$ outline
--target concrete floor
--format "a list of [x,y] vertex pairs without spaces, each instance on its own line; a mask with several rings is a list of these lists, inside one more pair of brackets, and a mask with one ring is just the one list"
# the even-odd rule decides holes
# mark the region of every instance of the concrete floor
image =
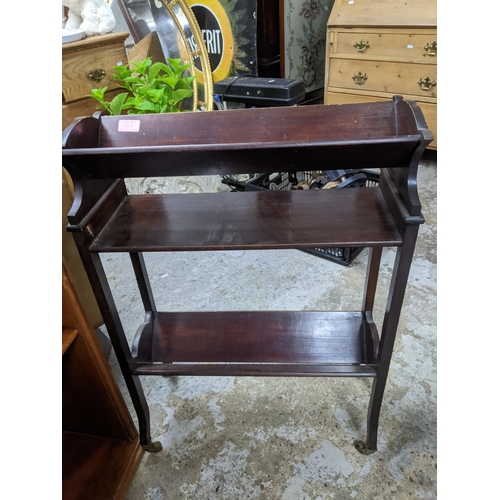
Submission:
[[[164,444],[161,452],[144,456],[126,496],[126,500],[213,499],[278,499],[282,500],[371,499],[436,499],[436,163],[430,159],[419,166],[418,182],[426,225],[421,226],[380,419],[378,451],[370,456],[361,455],[353,446],[354,439],[364,439],[371,379],[215,377],[141,377],[151,413],[152,437]],[[228,310],[351,310],[360,308],[367,257],[366,248],[348,268],[299,251],[245,251],[157,253],[145,255],[158,310],[175,311]],[[125,330],[130,341],[143,318],[143,309],[127,255],[104,254],[103,259]],[[381,324],[395,251],[384,249],[375,316],[376,324]],[[111,353],[109,361],[134,418],[134,413],[115,356]]]

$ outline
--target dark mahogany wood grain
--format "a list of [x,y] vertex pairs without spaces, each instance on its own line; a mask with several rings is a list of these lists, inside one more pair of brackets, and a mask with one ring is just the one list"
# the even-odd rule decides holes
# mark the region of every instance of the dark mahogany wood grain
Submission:
[[[374,105],[363,105],[362,113],[359,105],[287,107],[269,108],[239,109],[228,112],[215,112],[175,113],[163,115],[111,116],[103,116],[100,129],[99,148],[123,148],[147,146],[206,146],[213,145],[220,149],[230,145],[242,145],[246,148],[268,146],[272,144],[285,144],[289,147],[300,146],[305,143],[312,145],[332,141],[364,140],[393,138],[397,136],[395,103],[390,101]],[[139,123],[137,132],[118,132],[119,124],[124,121],[134,121]]]
[[[63,166],[73,175],[85,174],[97,178],[198,175],[332,169],[332,168],[399,167],[408,163],[421,139],[412,116],[411,108],[405,100],[370,103],[246,109],[206,112],[127,116],[105,116],[87,119],[73,132],[65,132],[66,143],[63,149]],[[99,141],[99,146],[89,147],[90,139],[78,143],[83,125],[88,127],[88,135]],[[136,125],[132,132],[118,130],[125,121]],[[399,120],[403,121],[405,133],[398,136]],[[78,133],[78,138],[72,141],[72,135]],[[396,112],[397,105],[404,110]]]
[[[337,143],[312,144],[304,143],[300,146],[291,147],[284,144],[257,145],[251,148],[246,148],[242,145],[180,146],[137,147],[124,150],[114,148],[92,149],[83,150],[75,149],[64,152],[63,165],[72,176],[82,171],[96,179],[168,176],[181,176],[262,173],[285,171],[320,170],[348,168],[392,168],[408,162],[411,158],[418,143],[418,135],[392,139],[376,139],[364,142],[344,141]],[[240,130],[243,137],[249,130]]]
[[185,194],[147,195],[128,196],[96,239],[91,248],[92,252],[189,250],[298,248],[342,246],[388,246],[399,245],[401,241],[378,187],[336,190],[300,191]]
[[[397,169],[388,169],[382,173],[380,184],[384,193],[387,193],[386,183],[390,178],[390,183],[394,186],[394,190],[401,199],[409,216],[418,218],[421,214],[421,205],[418,194],[417,183],[417,171],[420,160],[426,148],[434,138],[431,132],[428,130],[421,110],[415,102],[411,101],[405,101],[398,97],[395,100],[398,129],[398,135],[412,134],[416,128],[421,137],[420,143],[408,163]],[[413,223],[421,224],[424,221],[414,221]]]
[[376,367],[364,365],[327,365],[287,364],[253,363],[243,364],[234,363],[228,364],[207,364],[201,363],[195,364],[176,363],[172,364],[158,364],[141,366],[135,369],[134,374],[141,375],[182,376],[242,376],[299,377],[377,377]]
[[157,313],[154,320],[152,350],[152,362],[171,362],[272,363],[367,364],[365,348],[365,325],[362,312],[284,312],[252,311],[250,312],[227,312]]

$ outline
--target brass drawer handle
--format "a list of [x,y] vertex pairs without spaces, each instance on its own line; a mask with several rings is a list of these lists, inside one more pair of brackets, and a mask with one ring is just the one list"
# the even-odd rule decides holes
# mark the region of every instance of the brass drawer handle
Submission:
[[359,42],[355,42],[354,45],[354,47],[358,52],[363,53],[370,47],[369,41],[365,41],[361,39]]
[[94,81],[99,82],[104,78],[106,74],[105,70],[101,69],[94,69],[87,74],[87,78]]
[[355,84],[361,85],[365,83],[368,78],[365,72],[364,74],[360,72],[359,73],[352,76],[352,80],[353,79]]
[[436,86],[436,81],[434,80],[430,81],[432,80],[428,77],[424,78],[426,79],[419,78],[421,79],[417,82],[422,90],[427,91],[431,90],[433,88],[432,87]]
[[423,55],[427,55],[431,57],[435,57],[437,54],[437,43],[435,40],[432,44],[427,43],[424,48],[426,54]]

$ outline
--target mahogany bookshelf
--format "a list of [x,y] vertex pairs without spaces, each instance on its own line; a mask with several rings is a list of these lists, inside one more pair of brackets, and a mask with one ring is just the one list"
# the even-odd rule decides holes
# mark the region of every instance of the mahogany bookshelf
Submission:
[[[75,120],[63,133],[63,163],[75,184],[75,200],[68,215],[69,225],[101,310],[139,419],[141,444],[148,452],[158,451],[162,446],[151,439],[148,406],[138,376],[159,375],[337,376],[374,378],[368,413],[367,441],[355,443],[360,452],[371,453],[377,449],[378,420],[402,304],[419,226],[423,221],[416,183],[417,168],[422,154],[433,137],[417,104],[397,96],[392,101],[341,105],[246,109],[159,115],[121,116],[96,115]],[[362,306],[359,311],[306,312],[302,311],[173,312],[157,311],[143,256],[144,252],[186,251],[296,249],[361,246],[370,248]],[[380,181],[377,187],[306,191],[128,195],[124,178],[159,176],[204,175],[307,170],[312,164],[317,171],[341,164],[343,168],[380,168]],[[145,309],[145,320],[139,327],[132,345],[128,345],[100,258],[102,252],[127,252],[130,256]],[[397,247],[397,251],[383,325],[378,328],[372,317],[382,247]]]

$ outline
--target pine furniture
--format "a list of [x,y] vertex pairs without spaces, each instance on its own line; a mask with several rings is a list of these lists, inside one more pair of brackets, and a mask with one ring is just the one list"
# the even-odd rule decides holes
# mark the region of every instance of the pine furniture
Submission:
[[[148,405],[138,377],[145,375],[368,377],[374,378],[368,413],[367,441],[356,443],[359,450],[368,454],[377,449],[378,420],[396,332],[419,226],[423,221],[416,183],[417,168],[422,154],[433,138],[416,103],[396,97],[391,101],[330,106],[325,105],[133,116],[96,116],[75,120],[63,133],[62,161],[74,181],[76,197],[68,216],[68,230],[72,233],[91,282],[138,416],[141,443],[148,452],[158,451],[162,445],[151,440]],[[291,249],[339,247],[370,247],[365,289],[358,311],[312,312],[301,311],[173,312],[157,311],[143,256],[143,252]],[[379,187],[305,191],[259,191],[191,194],[127,195],[124,178],[155,176],[205,175],[307,170],[313,164],[315,169],[371,167],[381,169]],[[129,347],[100,257],[101,252],[124,252],[129,253],[146,315]],[[396,247],[397,251],[383,325],[375,325],[372,314],[382,247]]]
[[324,100],[326,104],[369,102],[391,99],[396,94],[417,102],[435,138],[428,148],[437,150],[437,0],[336,0],[327,23],[327,43]]
[[92,114],[96,109],[98,103],[95,99],[87,97],[94,88],[109,87],[106,96],[110,100],[117,94],[123,91],[118,86],[118,82],[113,79],[114,67],[120,65],[124,65],[128,63],[125,45],[125,41],[130,35],[125,32],[118,32],[84,38],[79,41],[62,45],[62,123],[63,129],[68,125],[78,116],[86,116]]

